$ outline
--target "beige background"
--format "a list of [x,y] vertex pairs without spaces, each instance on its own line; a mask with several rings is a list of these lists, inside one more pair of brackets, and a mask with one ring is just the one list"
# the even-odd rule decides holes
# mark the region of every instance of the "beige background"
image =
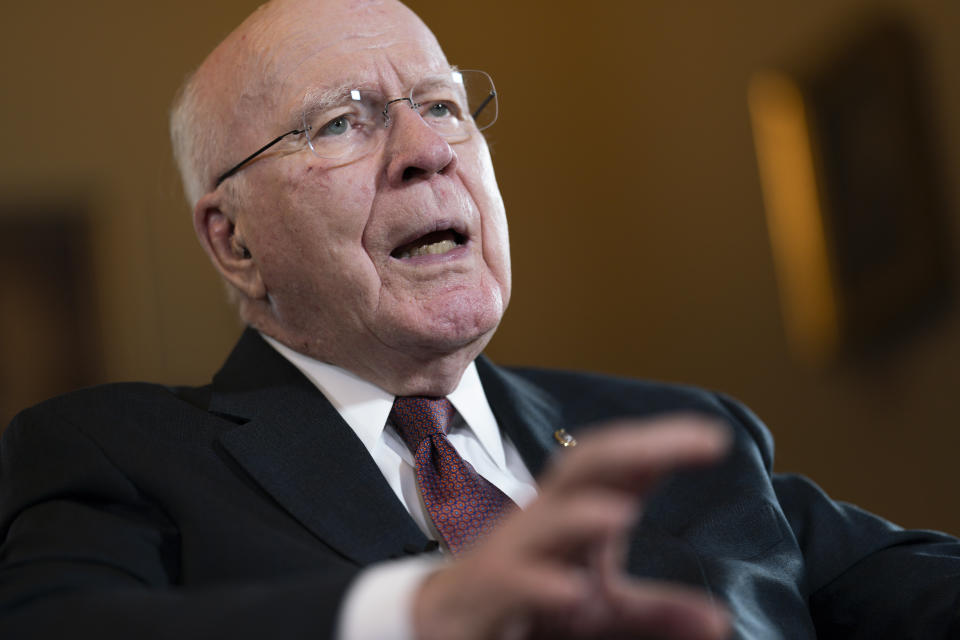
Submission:
[[[960,320],[955,312],[873,362],[848,362],[815,372],[791,361],[783,333],[746,103],[746,83],[752,71],[805,58],[880,3],[849,0],[624,1],[615,3],[420,0],[413,5],[434,28],[454,63],[491,72],[501,94],[501,119],[489,133],[511,224],[515,283],[513,303],[488,353],[498,362],[584,369],[693,383],[728,392],[748,403],[770,426],[778,441],[778,468],[810,474],[836,497],[849,499],[907,525],[935,527],[960,534],[956,471]],[[103,379],[144,379],[175,383],[202,383],[224,358],[240,329],[194,237],[172,164],[166,132],[166,108],[182,78],[257,2],[236,0],[97,1],[82,3],[37,0],[6,7],[0,112],[0,211],[67,201],[90,211],[93,222],[95,291],[88,300],[99,319]],[[957,176],[960,154],[960,5],[952,0],[901,0],[883,5],[897,7],[926,44],[936,127],[947,177]],[[30,369],[35,360],[7,349],[4,366]],[[0,316],[18,318],[20,310],[4,295]],[[948,181],[950,203],[960,203],[960,180]],[[955,207],[949,211],[952,237],[959,234]]]

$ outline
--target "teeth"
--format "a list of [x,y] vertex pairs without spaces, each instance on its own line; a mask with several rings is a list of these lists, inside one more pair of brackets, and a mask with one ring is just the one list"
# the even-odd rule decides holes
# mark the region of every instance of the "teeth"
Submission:
[[424,245],[411,250],[403,251],[399,256],[401,259],[419,256],[445,253],[454,249],[458,245],[455,241],[447,239],[439,242]]

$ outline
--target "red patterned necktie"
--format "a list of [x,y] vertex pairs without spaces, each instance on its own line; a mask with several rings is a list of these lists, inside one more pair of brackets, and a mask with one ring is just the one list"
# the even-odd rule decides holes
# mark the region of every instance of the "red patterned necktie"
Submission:
[[397,397],[390,415],[391,420],[415,457],[417,482],[428,514],[450,550],[455,555],[467,549],[478,538],[489,532],[501,516],[514,506],[511,500],[497,488],[481,476],[458,454],[445,435],[455,414],[455,409],[446,398],[409,397]]

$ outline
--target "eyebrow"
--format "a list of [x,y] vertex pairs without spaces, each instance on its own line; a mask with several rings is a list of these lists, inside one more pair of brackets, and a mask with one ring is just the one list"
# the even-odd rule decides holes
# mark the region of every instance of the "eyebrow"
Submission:
[[[295,118],[299,118],[306,112],[318,112],[345,104],[349,102],[348,96],[352,90],[368,91],[380,93],[380,89],[371,85],[369,81],[365,82],[356,80],[350,80],[334,86],[308,88],[304,95],[297,113],[291,115]],[[454,72],[459,70],[456,65],[451,65],[448,69],[440,70],[428,75],[444,76],[448,72]]]
[[345,84],[331,88],[313,88],[306,91],[300,103],[298,112],[294,116],[299,117],[304,113],[310,111],[321,111],[347,102],[347,95],[351,89],[350,85]]

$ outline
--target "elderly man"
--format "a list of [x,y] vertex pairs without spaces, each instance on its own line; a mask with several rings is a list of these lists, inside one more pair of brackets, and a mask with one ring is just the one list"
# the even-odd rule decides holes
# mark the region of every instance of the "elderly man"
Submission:
[[59,397],[20,414],[4,436],[0,471],[0,637],[311,638],[743,637],[939,637],[959,633],[957,607],[960,545],[947,535],[901,530],[853,507],[832,502],[803,478],[773,476],[770,436],[748,411],[727,399],[695,390],[570,374],[502,370],[481,357],[511,296],[506,216],[482,130],[496,118],[497,97],[487,74],[452,68],[428,28],[395,1],[275,0],[252,15],[215,50],[186,84],[173,110],[173,137],[198,237],[234,297],[248,329],[212,384],[198,389],[116,384]]

